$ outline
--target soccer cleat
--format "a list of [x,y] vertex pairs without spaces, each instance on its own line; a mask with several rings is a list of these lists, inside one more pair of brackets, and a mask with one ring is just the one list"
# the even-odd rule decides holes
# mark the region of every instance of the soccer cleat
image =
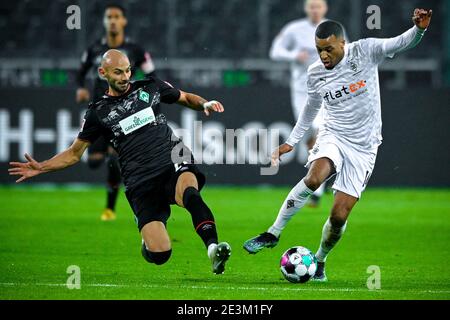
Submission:
[[255,254],[260,251],[265,247],[270,248],[272,248],[276,246],[279,240],[276,236],[270,233],[266,232],[265,232],[261,234],[244,242],[243,248],[251,254]]
[[320,282],[326,282],[328,281],[327,277],[325,273],[325,262],[318,262],[317,265],[317,269],[315,273],[315,274],[311,280],[313,281]]
[[102,213],[101,216],[101,220],[104,221],[108,221],[115,220],[116,218],[116,214],[111,209],[107,208],[105,208]]
[[229,244],[225,242],[220,242],[215,249],[215,251],[212,255],[211,259],[213,272],[215,274],[223,274],[225,269],[225,264],[226,262],[229,258],[231,254],[231,248]]
[[141,253],[142,255],[146,261],[150,263],[154,263],[153,259],[152,261],[148,253],[148,251],[145,243],[143,239],[142,238]]

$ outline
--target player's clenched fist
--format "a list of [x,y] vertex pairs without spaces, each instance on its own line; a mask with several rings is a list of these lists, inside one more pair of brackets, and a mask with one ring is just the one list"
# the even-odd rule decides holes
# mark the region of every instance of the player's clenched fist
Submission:
[[207,116],[209,116],[211,111],[217,112],[221,113],[224,112],[224,108],[222,104],[219,102],[215,100],[210,101],[206,102],[203,105],[204,111]]
[[415,25],[421,29],[427,29],[429,25],[431,20],[432,14],[432,10],[420,9],[415,8],[413,16],[412,19]]

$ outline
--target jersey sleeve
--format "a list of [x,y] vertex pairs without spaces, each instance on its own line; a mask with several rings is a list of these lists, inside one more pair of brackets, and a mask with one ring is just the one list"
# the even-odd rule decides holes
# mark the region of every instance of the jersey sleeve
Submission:
[[84,117],[82,124],[81,129],[78,135],[78,139],[86,141],[93,143],[103,134],[103,128],[94,110],[92,109],[88,109]]
[[284,61],[291,62],[296,60],[298,53],[294,48],[295,44],[295,38],[292,29],[290,25],[284,27],[276,37],[273,42],[270,51],[270,59],[277,61]]
[[306,131],[310,128],[320,109],[322,105],[322,98],[320,94],[316,91],[314,81],[308,76],[307,86],[308,88],[308,96],[306,104],[302,112],[299,117],[295,126],[286,142],[289,146],[295,146],[303,137]]
[[148,75],[153,75],[155,70],[155,66],[153,61],[149,53],[142,48],[138,48],[137,53],[137,57],[136,66],[141,69],[143,73],[147,76]]
[[161,102],[165,103],[170,104],[176,103],[179,99],[181,95],[180,90],[173,87],[169,82],[163,81],[157,78],[153,78],[155,79],[158,86],[161,98]]
[[85,86],[85,82],[86,76],[89,70],[92,66],[93,65],[92,58],[92,53],[90,48],[83,52],[81,59],[81,64],[78,70],[76,77],[76,81],[79,87],[83,87]]
[[395,54],[402,52],[415,47],[421,40],[426,30],[419,29],[418,27],[414,26],[402,34],[396,37],[383,39],[381,38],[369,38],[361,40],[361,45],[363,49],[369,56],[374,63],[380,63],[384,59],[388,57],[393,58]]

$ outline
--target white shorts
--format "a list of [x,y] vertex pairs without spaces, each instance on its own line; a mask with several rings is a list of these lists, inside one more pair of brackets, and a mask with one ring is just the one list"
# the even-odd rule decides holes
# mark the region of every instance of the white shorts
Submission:
[[320,158],[329,158],[334,164],[336,171],[336,176],[335,181],[332,187],[335,191],[340,191],[359,199],[362,193],[365,189],[373,171],[375,164],[377,153],[377,149],[369,151],[363,151],[356,149],[348,143],[343,142],[330,133],[321,132],[314,147],[310,152],[306,166],[308,169],[312,162]]

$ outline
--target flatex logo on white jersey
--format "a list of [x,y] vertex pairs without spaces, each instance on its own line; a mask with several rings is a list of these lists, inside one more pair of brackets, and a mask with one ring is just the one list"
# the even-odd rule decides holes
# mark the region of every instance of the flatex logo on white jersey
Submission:
[[347,85],[343,85],[339,90],[330,91],[326,92],[323,98],[327,104],[332,105],[346,101],[351,99],[364,93],[368,91],[366,84],[367,84],[366,80],[361,80]]

